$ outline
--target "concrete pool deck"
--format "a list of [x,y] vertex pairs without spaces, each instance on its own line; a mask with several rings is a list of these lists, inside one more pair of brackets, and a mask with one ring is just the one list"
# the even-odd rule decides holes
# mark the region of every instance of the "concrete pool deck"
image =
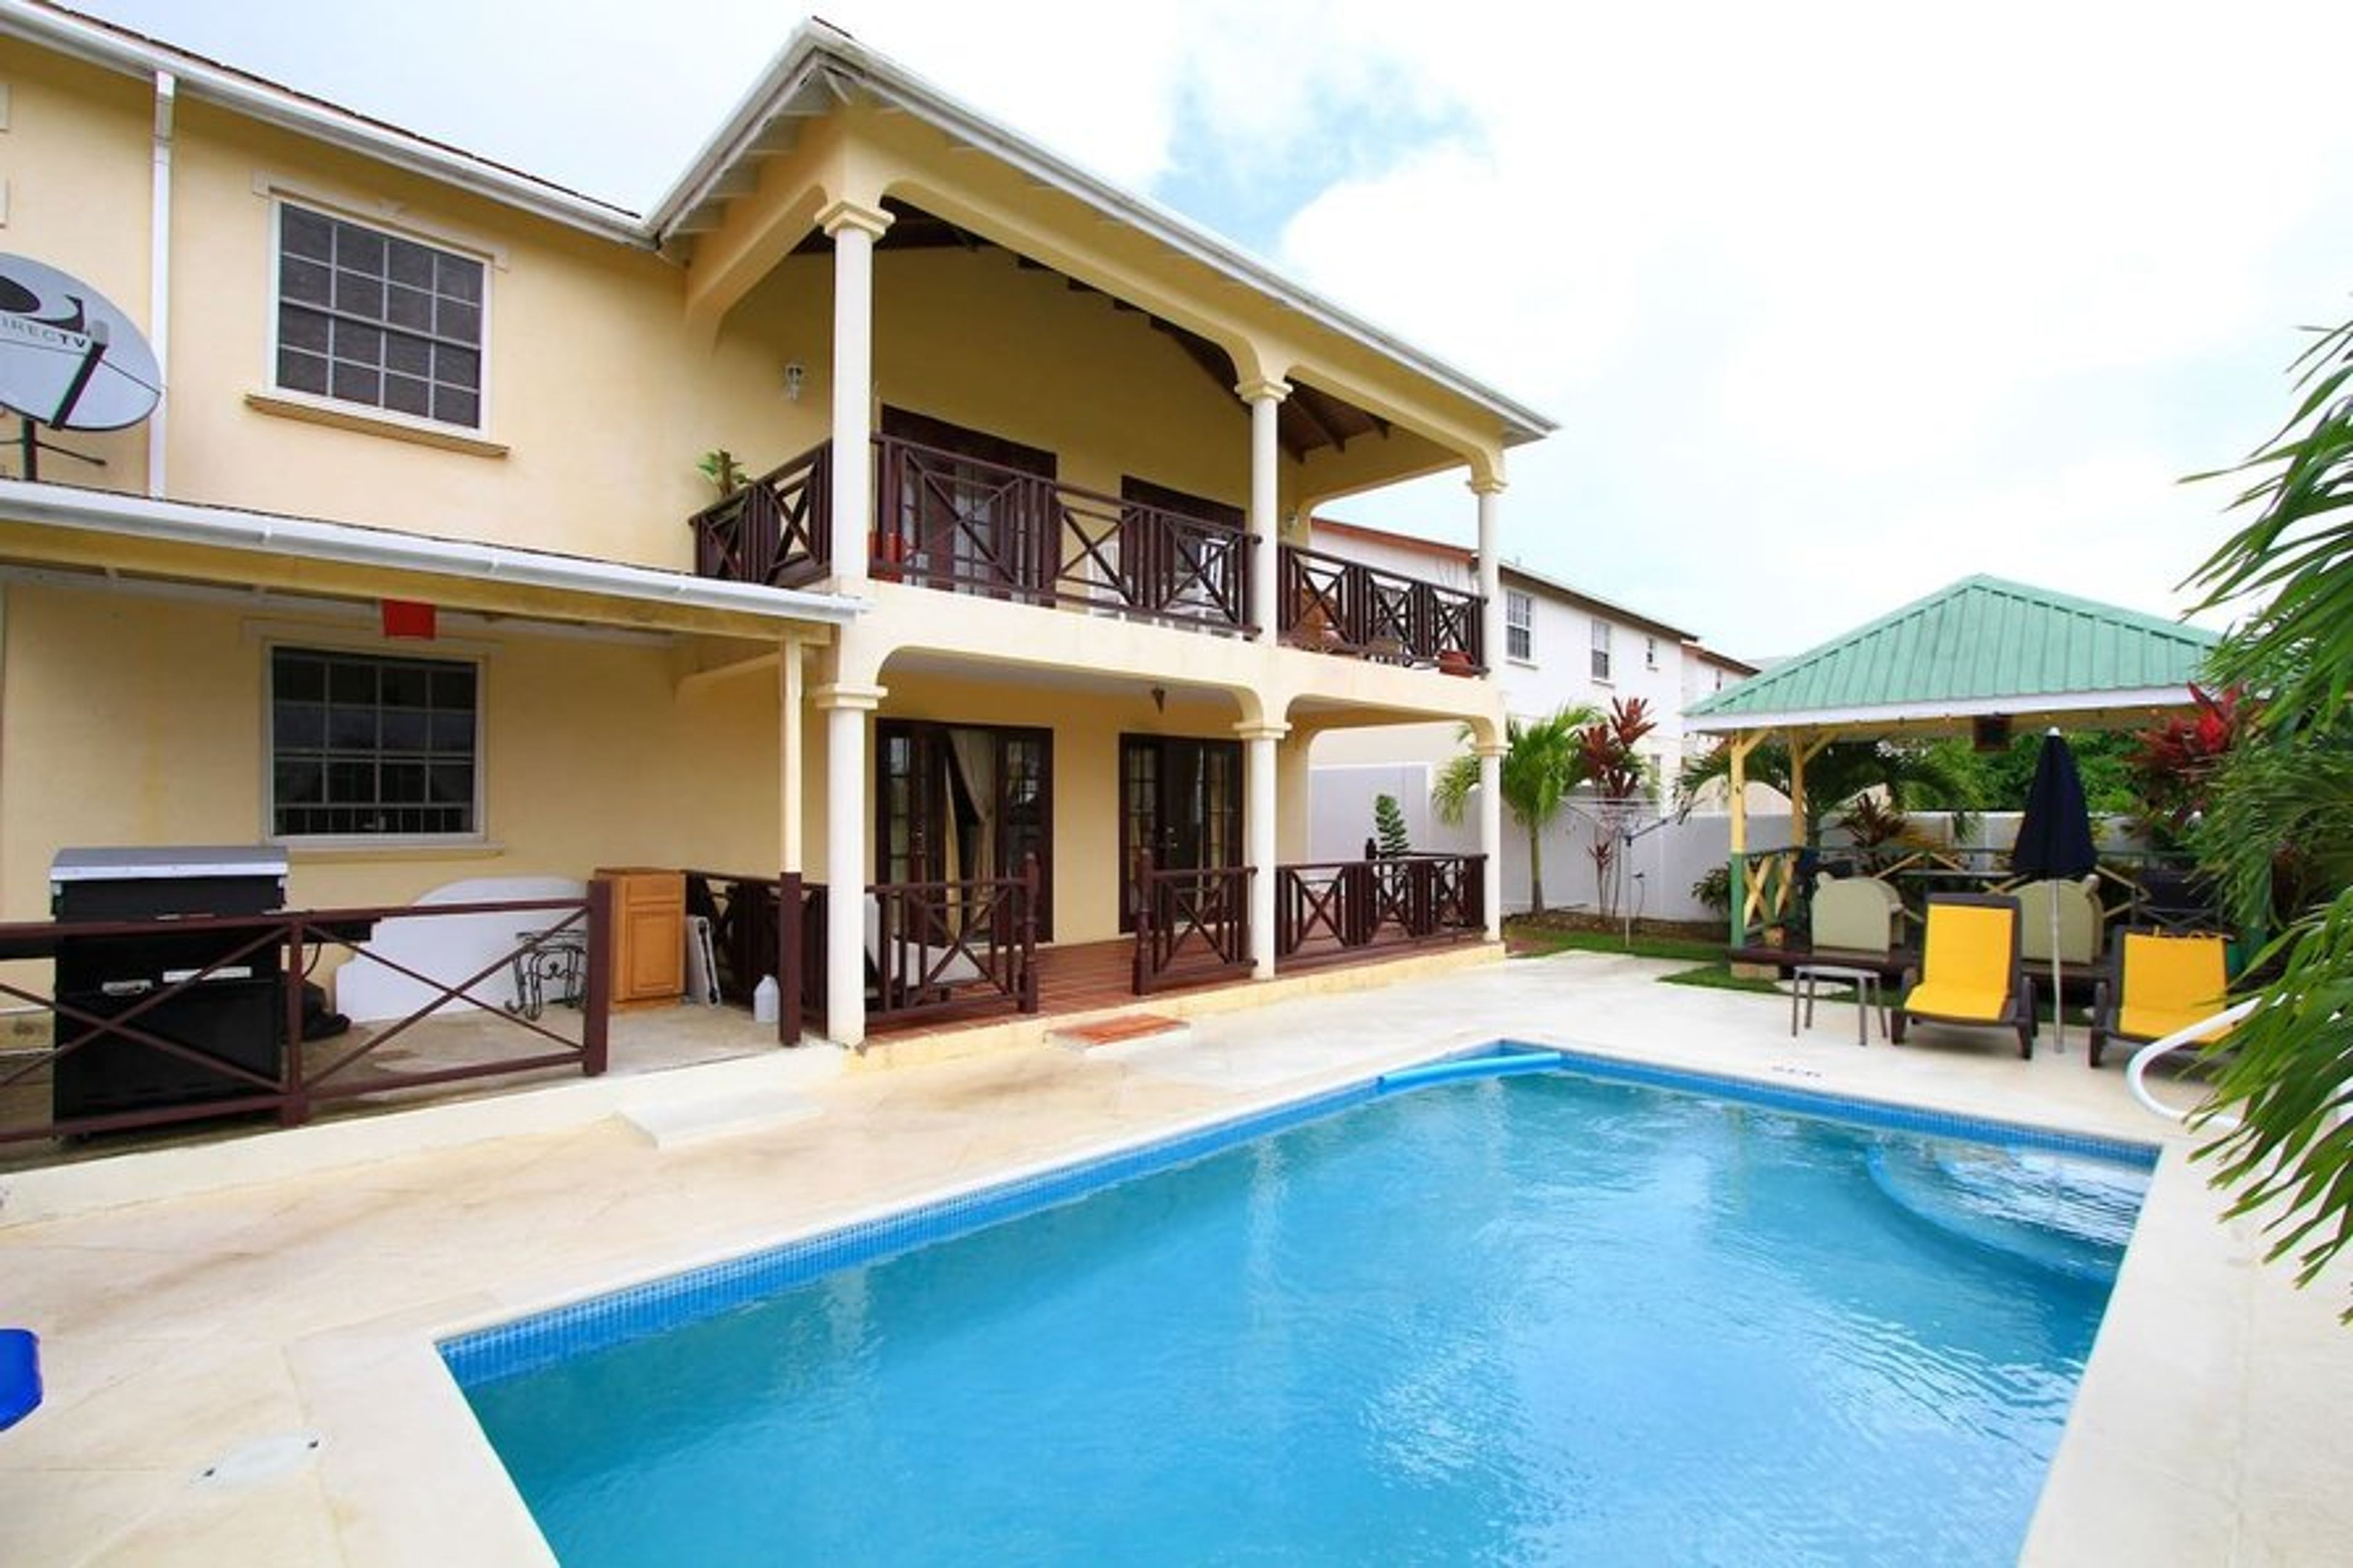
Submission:
[[[2165,1152],[2023,1556],[2035,1563],[2214,1564],[2335,1562],[2353,1537],[2353,1500],[2341,1482],[2353,1449],[2353,1331],[2337,1326],[2344,1276],[2299,1293],[2250,1222],[2217,1223],[2221,1203],[2185,1159],[2189,1141],[2129,1100],[2119,1058],[2087,1071],[2079,1037],[2024,1063],[1999,1034],[1920,1029],[1905,1047],[1856,1047],[1845,1003],[1824,1003],[1812,1029],[1792,1039],[1785,1001],[1652,983],[1670,965],[1572,953],[1193,1019],[1183,1036],[1084,1053],[1041,1047],[886,1071],[850,1070],[840,1054],[818,1047],[612,1083],[576,1083],[470,1110],[428,1110],[217,1145],[216,1191],[195,1164],[153,1166],[186,1194],[75,1212],[71,1188],[0,1181],[0,1321],[40,1332],[48,1402],[0,1440],[0,1563],[512,1563],[551,1560],[432,1348],[437,1338],[1021,1172],[1229,1116],[1501,1037],[2164,1146]],[[93,1204],[121,1197],[124,1174],[76,1165]]]

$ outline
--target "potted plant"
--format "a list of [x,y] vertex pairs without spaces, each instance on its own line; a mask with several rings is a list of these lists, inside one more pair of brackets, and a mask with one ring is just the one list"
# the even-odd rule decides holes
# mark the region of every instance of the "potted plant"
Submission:
[[743,468],[727,448],[713,448],[703,455],[697,466],[698,469],[715,488],[723,500],[733,495],[744,486],[747,479]]

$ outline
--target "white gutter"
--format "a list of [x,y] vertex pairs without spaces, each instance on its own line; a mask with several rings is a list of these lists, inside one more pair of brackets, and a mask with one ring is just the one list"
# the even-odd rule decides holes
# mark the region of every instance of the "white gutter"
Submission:
[[871,606],[864,599],[710,579],[648,567],[227,507],[212,507],[16,479],[0,479],[0,518],[127,538],[264,552],[313,560],[521,585],[753,616],[781,623],[847,623]]
[[179,89],[232,108],[244,114],[593,234],[640,247],[649,244],[647,226],[632,213],[524,175],[176,49],[134,37],[73,15],[14,0],[0,0],[0,34],[26,39],[112,70],[151,79],[164,73],[175,78]]
[[1684,713],[1684,729],[1706,733],[1831,725],[1856,727],[1994,716],[2017,717],[2130,709],[2182,707],[2191,700],[2186,685],[2088,692],[2031,693],[1862,708],[1829,708],[1755,712]]
[[[148,339],[158,370],[157,385],[169,387],[170,226],[173,191],[173,163],[176,79],[173,73],[159,69],[153,75],[154,93],[151,208],[151,265]],[[160,397],[147,422],[147,494],[153,499],[166,494],[167,425],[170,401]]]

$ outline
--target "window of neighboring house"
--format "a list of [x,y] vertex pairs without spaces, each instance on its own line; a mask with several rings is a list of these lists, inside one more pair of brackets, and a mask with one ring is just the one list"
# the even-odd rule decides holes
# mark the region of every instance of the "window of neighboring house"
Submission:
[[1591,675],[1595,680],[1609,681],[1611,678],[1611,627],[1608,623],[1597,618],[1592,623]]
[[481,428],[486,266],[482,260],[288,203],[280,205],[275,377],[279,388],[472,429]]
[[1654,670],[1658,668],[1657,645],[1655,637],[1645,636],[1645,668]]
[[1533,661],[1533,601],[1531,595],[1515,591],[1506,590],[1506,652],[1509,658],[1520,661]]
[[269,818],[273,837],[423,837],[474,834],[479,828],[480,669],[474,663],[282,647],[272,649],[270,661],[271,785]]

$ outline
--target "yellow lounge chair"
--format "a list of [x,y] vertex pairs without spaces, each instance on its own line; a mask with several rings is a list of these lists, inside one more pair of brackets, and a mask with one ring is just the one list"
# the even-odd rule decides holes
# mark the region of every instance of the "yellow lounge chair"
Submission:
[[[2096,989],[2088,1057],[2089,1065],[2098,1067],[2107,1038],[2141,1042],[2162,1038],[2221,1012],[2227,1002],[2226,942],[2221,936],[2127,931],[2117,947],[2115,975],[2103,977]],[[2200,1043],[2211,1043],[2229,1032],[2227,1024],[2200,1033]]]
[[1901,1045],[1908,1020],[2015,1029],[2021,1058],[2031,1057],[2034,992],[2021,960],[2020,908],[2016,899],[1988,895],[1949,895],[1928,899],[1923,942],[1921,977],[1908,991],[1896,1015],[1893,1039]]

